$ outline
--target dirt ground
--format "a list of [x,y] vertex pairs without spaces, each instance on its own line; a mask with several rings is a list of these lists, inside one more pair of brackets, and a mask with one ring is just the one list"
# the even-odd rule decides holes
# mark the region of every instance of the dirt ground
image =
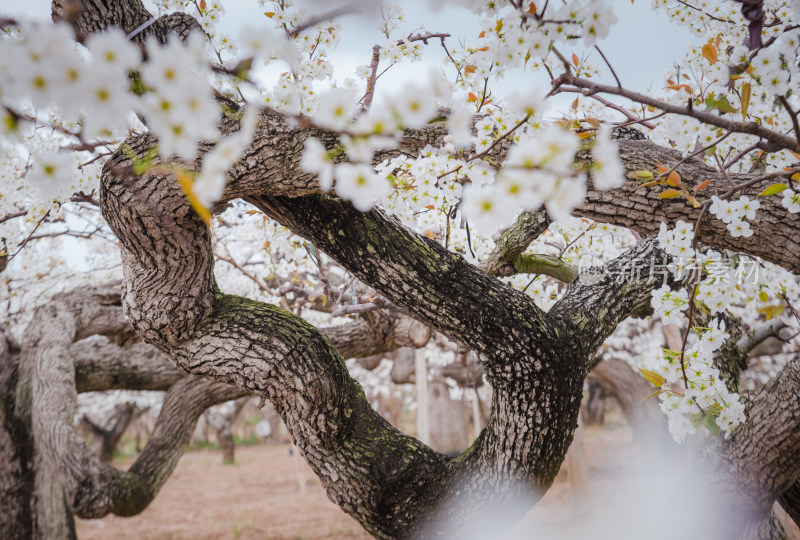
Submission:
[[[79,540],[266,540],[363,539],[370,538],[355,521],[328,500],[319,482],[304,462],[289,453],[289,447],[281,445],[237,447],[235,465],[222,465],[220,453],[215,451],[187,452],[151,506],[141,514],[131,518],[107,517],[101,520],[78,520],[77,531]],[[589,538],[594,540],[662,537],[650,533],[642,536],[627,525],[632,513],[637,516],[641,511],[629,509],[648,490],[639,484],[620,488],[619,481],[635,456],[636,450],[628,426],[583,429],[584,449],[589,475],[586,503],[589,511],[575,515],[567,470],[562,470],[555,483],[538,504],[503,539],[524,539],[571,540]],[[620,507],[625,507],[624,514],[614,514]],[[129,462],[114,464],[124,468]],[[306,486],[300,488],[300,478]]]

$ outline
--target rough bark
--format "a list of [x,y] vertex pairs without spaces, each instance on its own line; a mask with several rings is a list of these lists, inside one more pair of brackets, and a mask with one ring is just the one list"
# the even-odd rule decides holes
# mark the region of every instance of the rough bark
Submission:
[[[756,220],[752,221],[753,235],[749,238],[733,238],[727,231],[725,223],[710,216],[703,220],[696,237],[705,245],[721,251],[728,250],[758,256],[798,274],[800,270],[800,214],[791,214],[781,205],[780,196],[758,197],[761,206]],[[664,186],[642,187],[639,181],[629,180],[622,187],[609,191],[596,190],[589,184],[586,201],[575,209],[574,214],[604,222],[630,228],[643,235],[656,234],[662,222],[672,224],[681,219],[690,223],[696,222],[701,210],[692,206],[684,198],[658,199],[658,195],[665,190]],[[661,147],[649,141],[626,140],[619,140],[619,156],[627,173],[644,169],[654,171],[657,162],[671,168],[683,159],[679,152]],[[721,173],[696,159],[686,161],[676,169],[682,179],[682,184],[691,192],[695,186],[707,180],[712,180],[703,193],[726,193],[730,188],[728,181]],[[738,192],[736,196],[747,195],[753,199],[769,185],[783,181],[779,178],[763,179]],[[731,180],[738,184],[757,178],[757,174],[731,174]],[[583,154],[580,158],[589,161],[589,155]]]
[[745,413],[748,419],[725,441],[712,441],[706,448],[702,468],[697,470],[696,476],[701,480],[699,484],[713,501],[726,501],[709,520],[714,534],[721,538],[781,538],[783,528],[772,513],[772,505],[786,493],[790,499],[800,476],[800,358],[795,358],[778,375],[748,398]]
[[[140,1],[124,2],[104,0],[53,0],[51,6],[51,14],[54,21],[65,20],[73,26],[78,40],[82,41],[92,33],[104,30],[109,27],[109,21],[129,34],[151,20],[152,16]],[[146,32],[141,32],[132,38],[138,45],[144,45],[146,37],[153,36],[161,43],[166,43],[170,33],[174,33],[184,39],[191,31],[202,31],[198,21],[186,13],[175,13],[161,17],[148,27]]]
[[[176,183],[154,171],[139,177],[119,172],[130,170],[126,157],[119,152],[106,165],[102,179],[101,208],[123,247],[125,312],[137,332],[190,372],[221,380],[272,400],[300,451],[323,481],[330,497],[378,537],[408,536],[432,524],[430,511],[462,480],[471,483],[444,514],[445,519],[463,521],[464,514],[482,508],[485,501],[513,500],[521,494],[550,487],[566,452],[577,417],[583,377],[602,331],[611,331],[624,311],[643,302],[655,280],[645,281],[624,289],[618,301],[607,301],[608,325],[585,341],[572,335],[580,321],[559,316],[551,320],[529,299],[430,240],[413,233],[378,210],[362,214],[338,199],[316,196],[289,198],[250,197],[263,209],[304,236],[398,306],[478,352],[490,381],[496,389],[490,422],[472,448],[453,462],[390,427],[372,411],[357,384],[351,379],[331,342],[305,321],[275,307],[219,293],[213,280],[209,231],[191,209]],[[652,242],[629,256],[652,257]],[[603,296],[586,286],[580,290],[583,297]]]
[[800,527],[800,480],[798,480],[778,498],[778,500],[788,516]]
[[96,288],[88,294],[59,295],[50,303],[38,308],[26,332],[22,347],[22,363],[31,375],[30,395],[32,425],[37,452],[41,452],[43,467],[56,477],[63,488],[71,511],[82,517],[99,517],[111,512],[121,515],[133,515],[146,507],[166,480],[183,452],[199,415],[210,405],[242,395],[242,390],[184,375],[167,392],[155,430],[140,456],[127,472],[121,472],[99,461],[77,432],[73,424],[77,395],[75,372],[68,353],[69,345],[75,341],[96,334],[118,336],[130,331],[118,306],[114,306],[115,293]]
[[29,426],[20,419],[16,411],[16,392],[19,375],[19,351],[9,342],[4,334],[0,333],[0,501],[3,509],[0,513],[0,538],[13,540],[34,538],[34,525],[32,513],[32,506],[34,487],[34,473],[32,469],[33,451],[33,442]]

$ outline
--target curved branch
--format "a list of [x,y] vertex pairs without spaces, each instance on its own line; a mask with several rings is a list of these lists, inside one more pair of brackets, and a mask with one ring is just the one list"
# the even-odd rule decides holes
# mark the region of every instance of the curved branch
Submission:
[[720,522],[729,527],[728,531],[720,530],[719,534],[724,538],[727,531],[734,538],[749,524],[758,523],[769,513],[774,502],[786,493],[786,505],[790,508],[800,476],[800,357],[796,357],[784,367],[780,373],[750,397],[745,412],[747,420],[737,428],[729,440],[721,444],[721,452],[717,464],[725,474],[708,482],[708,488],[716,500],[726,500],[726,515]]
[[[153,17],[140,0],[132,0],[108,2],[100,2],[89,0],[53,0],[51,4],[51,16],[54,21],[64,20],[73,26],[78,41],[82,42],[92,33],[101,31],[113,26],[119,27],[129,34],[150,21]],[[178,12],[163,16],[132,38],[138,45],[143,46],[148,36],[154,36],[161,44],[166,43],[170,33],[175,33],[183,39],[194,30],[202,31],[199,23],[190,15]]]
[[545,315],[530,298],[485,273],[439,244],[412,231],[377,208],[362,214],[345,201],[329,197],[312,196],[299,198],[263,197],[252,198],[251,202],[275,219],[310,241],[392,302],[414,314],[426,323],[482,354],[497,354],[497,347],[502,348],[510,330],[519,325],[526,325],[525,334],[518,339],[530,342],[542,339],[549,326]]
[[624,319],[630,316],[642,316],[650,312],[651,291],[665,282],[673,285],[674,279],[667,268],[668,260],[666,254],[659,248],[656,237],[650,237],[640,242],[632,249],[603,266],[578,275],[563,298],[556,303],[549,312],[550,316],[572,330],[575,336],[579,336],[580,342],[576,344],[581,350],[593,353]]
[[800,141],[791,137],[765,127],[761,124],[756,122],[740,122],[728,119],[714,113],[672,104],[655,98],[651,96],[613,86],[601,84],[578,77],[568,71],[563,74],[553,81],[554,88],[564,84],[571,84],[577,87],[586,89],[593,93],[603,93],[622,96],[638,103],[654,107],[669,113],[691,117],[709,125],[716,126],[735,133],[743,133],[757,136],[772,144],[772,151],[787,149],[800,153]]
[[[299,164],[306,137],[318,137],[328,149],[340,144],[335,134],[311,127],[305,122],[289,122],[278,112],[265,108],[261,113],[253,144],[229,171],[223,202],[237,197],[285,195],[293,197],[320,193],[319,186],[314,176],[301,170]],[[699,211],[679,199],[658,199],[659,187],[642,188],[636,181],[630,181],[617,190],[603,191],[589,187],[586,202],[574,210],[574,214],[633,229],[642,234],[656,234],[661,222],[695,221]],[[716,249],[731,249],[761,257],[800,274],[800,258],[793,255],[800,251],[800,214],[790,214],[780,203],[777,197],[764,197],[758,222],[753,223],[754,235],[750,238],[731,238],[724,223],[718,220],[705,220],[697,233],[699,241]],[[129,31],[152,17],[139,0],[98,4],[87,0],[53,0],[53,18],[64,18],[76,27],[80,36],[112,26],[119,26]],[[682,161],[680,153],[662,148],[647,141],[619,139],[620,157],[626,172],[655,168],[657,161],[668,165]],[[419,130],[409,131],[404,135],[399,148],[378,152],[376,162],[402,153],[414,155],[427,144],[439,145],[448,131],[442,123],[436,123]],[[701,111],[694,111],[695,117],[735,132],[744,132],[762,136],[773,144],[800,152],[797,141],[753,123],[743,124]],[[690,160],[677,169],[688,189],[710,178],[713,186],[728,185],[722,174],[695,160]],[[164,17],[137,36],[143,40],[149,34],[161,39],[172,28],[178,30],[197,23],[185,13]],[[150,135],[142,135],[127,141],[133,150],[148,150],[156,141]],[[631,96],[638,100],[680,114],[685,110],[642,95]],[[753,197],[771,182],[766,178],[749,186],[740,193]],[[615,93],[621,89],[579,80],[594,90]],[[729,175],[740,184],[756,180],[758,175]],[[224,134],[238,130],[236,122],[227,119],[221,129]],[[499,145],[495,158],[501,161],[509,145]],[[586,152],[579,159],[584,165],[592,157]],[[206,144],[198,161],[211,146]],[[78,9],[69,11],[68,4]]]
[[74,428],[77,394],[74,371],[67,349],[74,340],[93,330],[109,329],[96,319],[97,312],[108,311],[106,305],[92,306],[105,297],[101,294],[63,295],[48,304],[38,308],[25,334],[21,360],[29,367],[31,375],[31,414],[34,439],[47,467],[52,467],[65,490],[70,507],[75,514],[87,518],[101,517],[110,512],[120,515],[132,515],[140,512],[150,503],[173,469],[189,440],[198,417],[210,405],[243,395],[242,390],[184,375],[167,393],[155,430],[146,447],[128,472],[119,471],[99,461]]
[[497,242],[493,252],[481,266],[484,271],[492,275],[512,275],[514,268],[514,264],[518,257],[527,249],[529,245],[545,231],[550,223],[544,210],[536,211],[523,211],[518,217],[514,224],[503,232]]

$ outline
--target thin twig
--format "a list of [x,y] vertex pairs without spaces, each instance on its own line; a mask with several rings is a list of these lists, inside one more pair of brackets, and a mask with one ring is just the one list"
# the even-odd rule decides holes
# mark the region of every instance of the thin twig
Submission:
[[593,93],[603,93],[621,96],[641,104],[652,106],[667,112],[694,118],[704,123],[716,126],[732,132],[751,134],[766,140],[761,147],[768,151],[776,151],[782,149],[790,149],[800,154],[800,142],[789,136],[766,128],[754,122],[741,122],[727,119],[713,113],[666,102],[660,100],[647,95],[613,86],[601,84],[580,78],[567,71],[554,80],[551,94],[563,91],[562,85],[569,84],[586,89]]
[[25,238],[13,255],[8,259],[10,260],[14,258],[26,245],[30,241],[34,234],[38,229],[44,221],[50,214],[51,210],[48,210],[37,222],[35,226],[28,236]]
[[740,152],[730,160],[726,163],[723,168],[728,169],[734,164],[741,160],[745,155],[759,147],[759,143],[754,143]]
[[299,26],[288,32],[287,31],[289,37],[293,38],[295,37],[305,30],[318,24],[335,18],[347,14],[358,12],[358,4],[354,2],[331,10],[308,19]]
[[765,180],[785,176],[790,176],[796,173],[800,172],[800,167],[796,167],[785,171],[773,171],[773,172],[764,174],[736,186],[724,194],[722,198],[728,198],[736,192],[756,184]]
[[797,115],[798,113],[792,109],[785,96],[780,96],[780,101],[783,106],[789,114],[792,122],[794,132],[796,137],[799,142],[800,140],[800,126],[798,123]]
[[601,56],[606,64],[610,70],[613,76],[616,81],[619,88],[622,88],[622,85],[618,76],[608,60],[602,51],[596,44],[595,48]]
[[14,213],[8,214],[7,214],[3,216],[0,216],[0,224],[1,224],[11,219],[24,216],[29,212],[25,210]]
[[231,256],[227,246],[223,245],[223,246],[230,256],[226,257],[215,251],[214,256],[218,259],[229,264],[235,268],[246,277],[255,283],[262,291],[274,296],[276,294],[260,279],[251,273],[240,264]]

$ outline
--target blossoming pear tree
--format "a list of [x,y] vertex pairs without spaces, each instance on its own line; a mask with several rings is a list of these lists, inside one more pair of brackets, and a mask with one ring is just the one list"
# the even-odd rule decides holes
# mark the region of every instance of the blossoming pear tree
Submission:
[[[454,29],[426,29],[396,6],[378,11],[371,1],[329,5],[259,1],[265,19],[233,38],[215,29],[224,12],[221,2],[160,0],[149,9],[140,1],[52,0],[53,24],[0,17],[0,126],[3,142],[1,197],[6,335],[0,342],[3,407],[0,411],[1,486],[3,538],[64,538],[74,536],[71,516],[136,515],[150,503],[173,469],[200,414],[212,405],[250,394],[272,402],[296,445],[334,502],[377,538],[422,538],[478,531],[490,537],[486,516],[501,515],[508,525],[523,515],[553,483],[573,437],[586,376],[620,325],[649,336],[627,359],[651,385],[675,441],[709,431],[698,466],[706,500],[724,498],[725,514],[701,513],[689,536],[724,538],[780,538],[774,503],[800,524],[800,286],[800,67],[800,11],[787,0],[652,1],[696,37],[683,59],[668,69],[663,90],[648,92],[624,85],[598,43],[617,29],[615,11],[626,7],[599,0],[553,2],[449,0],[480,19],[479,35],[457,36]],[[375,412],[343,360],[426,343],[432,330],[478,359],[492,393],[489,420],[470,448],[451,458],[394,428]],[[113,388],[166,390],[156,430],[130,470],[121,472],[95,458],[74,429],[76,394]],[[378,18],[385,41],[376,44],[355,73],[335,73],[328,52],[340,40],[339,16],[361,9]],[[89,246],[92,278],[47,279],[62,263],[47,245],[77,235]],[[394,65],[442,52],[442,68],[375,99],[382,75]],[[784,341],[772,378],[744,393],[751,350],[774,335]],[[500,97],[497,81],[517,69],[550,82]],[[339,319],[329,327],[306,307],[318,305]],[[122,288],[100,285],[121,266]],[[660,331],[678,336],[662,348]],[[559,114],[552,102],[572,104]],[[265,63],[279,75],[264,77]]]

